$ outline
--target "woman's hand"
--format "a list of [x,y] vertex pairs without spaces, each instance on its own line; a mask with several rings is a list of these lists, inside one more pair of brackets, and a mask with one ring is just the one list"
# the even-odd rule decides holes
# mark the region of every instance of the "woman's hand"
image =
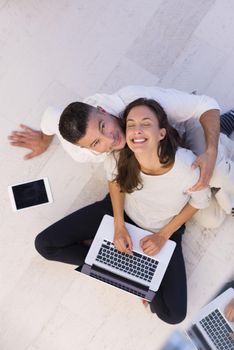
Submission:
[[131,255],[132,253],[132,241],[130,236],[125,226],[123,225],[119,225],[121,226],[115,226],[114,243],[115,246],[118,251],[126,253]]
[[164,245],[166,243],[167,239],[162,235],[159,234],[161,233],[156,233],[147,236],[140,240],[140,246],[144,253],[150,256],[152,256],[158,253]]

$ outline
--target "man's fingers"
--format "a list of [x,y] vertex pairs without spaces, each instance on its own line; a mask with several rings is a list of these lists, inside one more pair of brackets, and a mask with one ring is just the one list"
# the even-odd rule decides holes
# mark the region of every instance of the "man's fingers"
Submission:
[[24,156],[24,159],[27,160],[31,159],[36,156],[37,156],[37,153],[33,151],[34,152],[29,153]]
[[200,177],[196,184],[195,184],[188,190],[193,191],[198,191],[204,189],[204,188],[208,187],[209,184],[208,180],[209,182],[209,178],[206,173],[205,175],[204,173],[201,169],[201,172]]
[[36,136],[38,137],[41,133],[41,131],[37,130],[35,130],[22,124],[20,124],[20,125],[23,130],[23,131],[20,132],[23,133],[28,137],[36,137]]
[[12,132],[12,134],[8,136],[8,139],[17,140],[21,138],[21,135],[18,135],[17,132],[13,131],[15,132]]
[[194,170],[199,167],[199,163],[196,159],[192,164],[191,166],[192,170]]
[[19,132],[15,132],[8,136],[8,139],[17,141],[18,140],[22,141],[20,140],[22,140],[31,142],[29,141],[33,140],[33,135],[31,135],[24,133]]
[[26,146],[25,143],[17,141],[13,141],[9,143],[13,146],[15,146],[25,148],[30,148]]
[[208,185],[207,181],[206,181],[201,178],[200,178],[198,182],[188,190],[191,191],[199,191],[207,187],[208,187]]
[[194,186],[189,189],[189,191],[198,191],[204,188],[205,186],[202,184],[204,183],[199,180]]
[[13,135],[9,135],[8,137],[8,141],[9,140],[15,141],[19,139],[17,136]]
[[20,127],[26,131],[29,132],[33,132],[35,131],[31,128],[23,124],[20,124]]

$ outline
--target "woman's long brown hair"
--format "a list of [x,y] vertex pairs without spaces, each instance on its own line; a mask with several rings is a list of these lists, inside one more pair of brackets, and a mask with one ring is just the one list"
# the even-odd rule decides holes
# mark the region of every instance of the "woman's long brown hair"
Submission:
[[[123,124],[124,132],[126,129],[126,119],[132,108],[139,106],[145,106],[149,108],[155,115],[157,119],[159,124],[159,128],[166,128],[166,134],[164,139],[160,140],[157,151],[160,163],[165,167],[167,167],[174,163],[175,158],[175,154],[178,147],[182,147],[184,146],[180,137],[176,129],[171,126],[168,121],[167,116],[164,110],[160,104],[153,99],[139,98],[129,104],[126,108],[123,113]],[[143,187],[142,180],[140,174],[140,165],[135,156],[133,151],[126,144],[124,148],[119,152],[119,157],[117,163],[118,174],[114,180],[118,183],[122,192],[131,193],[135,190],[139,190]]]

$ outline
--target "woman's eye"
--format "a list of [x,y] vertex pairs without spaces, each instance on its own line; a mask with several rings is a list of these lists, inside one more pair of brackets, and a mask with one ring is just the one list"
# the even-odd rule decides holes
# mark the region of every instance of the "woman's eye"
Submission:
[[127,128],[130,128],[134,126],[133,124],[127,124]]

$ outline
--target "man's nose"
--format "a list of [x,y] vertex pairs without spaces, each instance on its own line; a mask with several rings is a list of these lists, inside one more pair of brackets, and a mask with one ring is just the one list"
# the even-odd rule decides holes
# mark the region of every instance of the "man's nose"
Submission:
[[109,141],[112,141],[114,138],[113,132],[109,132],[107,131],[103,133],[104,138]]

